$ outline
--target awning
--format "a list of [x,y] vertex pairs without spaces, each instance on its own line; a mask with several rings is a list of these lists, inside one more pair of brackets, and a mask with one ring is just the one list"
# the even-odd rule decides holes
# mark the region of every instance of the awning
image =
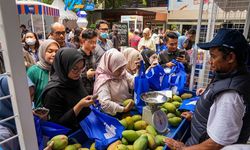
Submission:
[[52,4],[54,6],[58,7],[60,12],[60,18],[58,19],[63,20],[65,19],[70,20],[76,20],[78,19],[77,15],[73,12],[67,9],[66,12],[64,9],[65,5],[63,1],[61,0],[54,0]]
[[53,16],[58,17],[60,16],[59,9],[56,7],[39,2],[33,1],[18,1],[16,2],[17,6],[17,10],[19,15],[22,14],[26,14],[41,15],[43,14],[47,16]]
[[223,10],[227,12],[232,11],[242,11],[247,10],[250,4],[250,0],[214,0],[217,5]]

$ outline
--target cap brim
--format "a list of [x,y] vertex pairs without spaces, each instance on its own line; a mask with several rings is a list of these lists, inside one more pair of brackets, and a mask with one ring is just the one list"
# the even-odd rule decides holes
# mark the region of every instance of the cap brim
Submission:
[[196,45],[200,48],[204,50],[209,50],[210,48],[220,46],[220,45],[209,42],[207,43],[199,43]]

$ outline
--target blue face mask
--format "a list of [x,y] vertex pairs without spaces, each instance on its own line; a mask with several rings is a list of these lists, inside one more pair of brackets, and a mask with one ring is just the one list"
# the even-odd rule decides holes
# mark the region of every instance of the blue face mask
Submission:
[[100,35],[101,38],[106,39],[107,39],[109,35],[107,35],[109,34],[105,32],[101,32]]

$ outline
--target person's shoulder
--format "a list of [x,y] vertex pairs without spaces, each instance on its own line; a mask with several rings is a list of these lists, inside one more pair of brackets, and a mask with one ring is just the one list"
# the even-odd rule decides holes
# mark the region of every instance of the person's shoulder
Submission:
[[39,71],[42,70],[38,65],[31,65],[33,66],[29,67],[27,72]]

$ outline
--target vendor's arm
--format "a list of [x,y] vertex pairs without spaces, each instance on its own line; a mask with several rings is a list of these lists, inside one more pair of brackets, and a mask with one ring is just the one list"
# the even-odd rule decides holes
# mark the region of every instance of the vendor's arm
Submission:
[[110,89],[107,83],[101,86],[97,92],[98,93],[99,93],[98,95],[99,101],[101,105],[102,110],[107,113],[113,115],[114,115],[118,112],[124,112],[124,107],[119,104],[118,103],[111,100],[112,99],[111,96]]

